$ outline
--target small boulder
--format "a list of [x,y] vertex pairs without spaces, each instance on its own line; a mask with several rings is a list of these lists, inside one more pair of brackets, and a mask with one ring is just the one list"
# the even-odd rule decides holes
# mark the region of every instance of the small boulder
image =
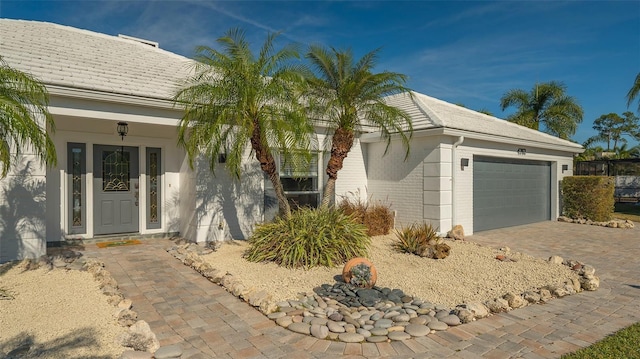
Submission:
[[485,305],[481,303],[477,302],[473,303],[470,303],[466,304],[466,309],[467,309],[473,313],[474,317],[478,319],[487,317],[490,313],[489,308]]
[[465,240],[464,230],[463,229],[462,225],[457,224],[447,233],[447,238],[451,238],[454,240]]
[[502,298],[495,298],[492,300],[490,300],[484,303],[489,310],[493,313],[497,313],[506,312],[510,310],[509,304],[508,304],[507,300],[506,300]]
[[147,322],[140,320],[129,328],[128,332],[120,337],[120,343],[122,346],[131,348],[137,351],[147,351],[153,353],[160,347],[159,342],[155,334],[151,330]]
[[117,318],[118,323],[122,326],[127,326],[127,327],[131,326],[137,322],[137,313],[129,309],[121,309],[119,313],[118,314],[118,320]]
[[564,261],[562,257],[554,255],[555,256],[551,256],[548,261],[551,264],[558,264],[558,265],[563,263],[563,261]]
[[513,308],[514,309],[523,307],[527,305],[527,301],[520,295],[519,295],[512,293],[508,293],[503,297],[508,303],[509,307]]
[[589,291],[596,291],[599,286],[599,278],[596,276],[592,276],[591,278],[583,277],[580,278],[580,281],[582,289]]

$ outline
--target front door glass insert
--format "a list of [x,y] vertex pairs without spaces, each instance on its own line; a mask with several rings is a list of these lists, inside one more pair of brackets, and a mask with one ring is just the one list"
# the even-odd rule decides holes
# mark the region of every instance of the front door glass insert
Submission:
[[104,150],[102,156],[102,161],[103,175],[102,179],[103,183],[103,191],[108,192],[118,192],[129,191],[130,185],[130,153],[119,150],[113,151]]

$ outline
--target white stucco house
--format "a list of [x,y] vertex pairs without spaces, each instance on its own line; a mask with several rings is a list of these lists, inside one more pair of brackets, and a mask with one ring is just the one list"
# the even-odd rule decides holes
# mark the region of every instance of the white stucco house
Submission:
[[[222,167],[213,177],[205,160],[197,162],[191,170],[184,150],[177,146],[177,127],[182,112],[173,106],[171,98],[181,80],[188,76],[190,59],[162,50],[157,43],[124,36],[112,36],[50,23],[0,19],[0,53],[9,66],[32,74],[45,84],[50,94],[50,111],[56,122],[56,132],[52,135],[58,154],[58,166],[44,169],[26,152],[7,178],[0,180],[0,262],[45,254],[47,244],[80,238],[182,236],[197,242],[230,238],[248,238],[254,224],[270,219],[276,205],[258,164],[249,152],[241,181],[233,181]],[[396,212],[397,225],[428,221],[445,233],[454,224],[462,224],[468,234],[481,230],[554,219],[559,215],[559,181],[572,173],[572,157],[583,150],[580,145],[500,120],[415,92],[413,98],[406,96],[391,97],[387,100],[411,113],[415,130],[408,159],[404,161],[404,149],[396,139],[385,157],[385,143],[376,132],[360,134],[337,180],[336,196],[358,193],[363,197],[388,202]],[[289,179],[284,168],[281,173],[287,194],[301,203],[317,203],[325,181],[323,174],[328,155],[319,148],[316,163],[304,178],[304,187]],[[118,123],[127,126],[126,137],[118,133]],[[320,128],[317,143],[324,143],[326,133]]]

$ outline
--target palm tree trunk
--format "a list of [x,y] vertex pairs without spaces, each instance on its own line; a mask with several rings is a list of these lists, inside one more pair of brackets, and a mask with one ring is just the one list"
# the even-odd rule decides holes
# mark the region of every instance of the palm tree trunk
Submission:
[[266,149],[264,145],[265,141],[262,136],[262,132],[259,123],[255,119],[253,132],[250,141],[256,157],[260,164],[262,171],[265,172],[271,181],[275,191],[279,206],[279,211],[281,215],[284,215],[287,220],[291,218],[291,209],[282,185],[274,157],[268,149]]
[[342,128],[338,128],[333,135],[331,154],[326,170],[326,174],[328,175],[328,179],[324,189],[321,207],[324,208],[328,208],[335,194],[335,183],[337,179],[337,172],[342,169],[344,160],[346,158],[352,147],[354,142],[354,135],[353,131]]

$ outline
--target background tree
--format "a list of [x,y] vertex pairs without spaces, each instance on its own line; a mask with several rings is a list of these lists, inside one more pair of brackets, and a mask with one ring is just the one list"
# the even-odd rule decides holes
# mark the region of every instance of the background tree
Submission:
[[54,166],[57,162],[55,147],[47,131],[55,132],[55,125],[53,119],[48,110],[48,93],[44,85],[30,75],[8,66],[0,55],[0,178],[6,177],[11,167],[12,161],[12,151],[15,151],[15,159],[25,150],[32,151],[42,163]]
[[411,92],[405,86],[407,76],[393,72],[373,73],[379,49],[369,52],[356,62],[351,50],[342,51],[316,46],[312,46],[306,56],[310,60],[314,74],[309,76],[308,81],[310,87],[308,99],[312,105],[314,117],[326,122],[333,133],[331,144],[331,153],[326,170],[328,177],[322,200],[322,207],[328,207],[335,194],[335,182],[344,162],[354,143],[354,139],[363,124],[377,127],[387,141],[387,150],[390,143],[392,133],[398,133],[406,149],[406,155],[409,155],[409,142],[412,132],[411,117],[404,111],[386,103],[384,98],[389,95]]
[[564,139],[568,139],[576,132],[578,124],[582,122],[583,114],[583,109],[573,97],[566,95],[566,86],[559,82],[552,81],[546,83],[536,84],[533,89],[529,92],[519,89],[511,89],[500,99],[502,111],[514,105],[517,109],[516,113],[509,116],[507,120],[539,131],[542,124],[542,131]]
[[291,210],[282,186],[273,152],[280,150],[287,159],[308,149],[313,128],[307,118],[299,97],[304,79],[299,66],[292,61],[299,57],[298,47],[290,44],[276,51],[273,47],[277,34],[269,34],[256,58],[253,54],[242,30],[232,29],[216,40],[222,51],[204,46],[197,47],[195,74],[176,95],[174,100],[186,109],[179,125],[179,143],[186,149],[192,166],[195,158],[202,153],[210,160],[210,170],[214,171],[219,154],[226,153],[226,167],[235,177],[240,178],[243,155],[248,142],[262,169],[272,183],[275,190],[281,214],[290,219]]
[[[639,72],[635,79],[634,83],[627,94],[627,106],[628,108],[631,104],[640,93],[640,74]],[[638,111],[640,114],[640,102],[639,100],[638,107]]]
[[640,125],[638,122],[638,118],[632,112],[626,111],[622,117],[615,113],[604,114],[594,121],[593,129],[599,132],[598,134],[588,139],[588,143],[603,142],[607,143],[607,151],[611,151],[611,143],[613,140],[613,151],[617,149],[619,143],[626,144],[627,140],[624,136],[630,136],[637,137],[640,130]]

